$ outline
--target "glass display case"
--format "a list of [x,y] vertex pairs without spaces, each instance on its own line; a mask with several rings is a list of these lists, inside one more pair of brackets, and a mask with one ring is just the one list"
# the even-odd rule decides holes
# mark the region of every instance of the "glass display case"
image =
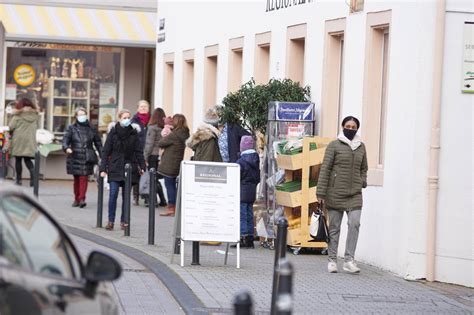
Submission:
[[279,207],[276,203],[275,190],[275,184],[277,180],[279,169],[276,162],[276,149],[279,141],[291,139],[297,139],[306,136],[314,136],[316,127],[314,103],[298,102],[280,102],[277,101],[269,103],[268,112],[268,119],[266,133],[266,143],[264,157],[264,165],[262,171],[261,190],[267,211],[265,221],[268,238],[272,238],[276,237],[274,228],[278,218],[283,214],[283,207]]

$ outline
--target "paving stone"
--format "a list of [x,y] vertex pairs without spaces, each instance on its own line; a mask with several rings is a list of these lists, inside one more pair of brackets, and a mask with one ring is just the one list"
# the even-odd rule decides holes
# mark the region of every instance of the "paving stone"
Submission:
[[[85,209],[71,208],[69,200],[72,196],[72,183],[63,181],[41,181],[40,198],[60,222],[140,250],[164,263],[184,281],[202,301],[208,311],[215,314],[228,314],[232,308],[232,301],[235,294],[242,289],[248,289],[253,297],[255,314],[268,314],[270,307],[274,257],[274,251],[259,247],[241,250],[241,269],[236,269],[236,250],[231,248],[228,264],[224,266],[224,256],[216,252],[225,250],[225,246],[200,246],[200,266],[191,266],[191,242],[185,242],[185,267],[179,266],[180,257],[176,254],[171,265],[173,242],[172,234],[174,219],[170,217],[161,217],[157,215],[163,208],[156,210],[155,246],[147,245],[148,210],[142,206],[132,206],[131,237],[125,237],[122,230],[107,231],[95,227],[96,213],[96,188],[90,184],[88,195],[88,205]],[[293,281],[294,301],[293,314],[473,314],[474,289],[438,284],[426,284],[422,282],[408,282],[399,277],[369,265],[359,264],[362,270],[360,275],[351,275],[340,272],[336,274],[327,274],[327,256],[301,254],[297,256],[287,253],[287,257],[294,266],[295,273]],[[127,275],[123,281],[115,282],[116,290],[119,294],[149,289],[150,284],[138,271],[133,275]],[[134,262],[125,260],[123,265],[130,269],[139,269]],[[107,191],[104,191],[104,223],[107,217]],[[135,312],[139,310],[134,308],[126,310]],[[121,202],[119,197],[118,208],[118,216]],[[342,270],[341,262],[338,270]]]

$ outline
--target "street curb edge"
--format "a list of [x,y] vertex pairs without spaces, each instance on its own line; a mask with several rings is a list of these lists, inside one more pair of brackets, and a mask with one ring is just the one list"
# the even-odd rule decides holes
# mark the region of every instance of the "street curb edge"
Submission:
[[72,234],[98,244],[99,245],[108,247],[123,254],[135,260],[143,265],[159,278],[167,288],[186,314],[208,314],[208,312],[202,311],[206,308],[203,303],[177,274],[165,264],[157,259],[138,249],[108,239],[78,228],[66,225],[66,229]]

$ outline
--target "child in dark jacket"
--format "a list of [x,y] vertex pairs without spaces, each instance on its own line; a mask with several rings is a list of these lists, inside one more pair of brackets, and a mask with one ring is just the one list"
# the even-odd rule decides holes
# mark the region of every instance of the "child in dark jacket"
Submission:
[[254,248],[254,225],[253,204],[256,199],[256,188],[260,180],[259,157],[254,148],[254,139],[250,136],[242,136],[240,144],[240,158],[236,161],[240,166],[240,223],[241,247]]

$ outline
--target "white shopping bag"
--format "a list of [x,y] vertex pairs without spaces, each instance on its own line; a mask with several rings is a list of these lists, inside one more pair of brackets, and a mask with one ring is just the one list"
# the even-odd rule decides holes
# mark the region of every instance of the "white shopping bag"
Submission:
[[266,227],[264,222],[263,217],[261,217],[258,222],[256,226],[256,231],[258,236],[266,238],[268,238],[268,235]]
[[320,215],[313,212],[312,216],[311,216],[309,232],[310,232],[310,236],[314,238],[317,236],[319,227],[319,223]]

